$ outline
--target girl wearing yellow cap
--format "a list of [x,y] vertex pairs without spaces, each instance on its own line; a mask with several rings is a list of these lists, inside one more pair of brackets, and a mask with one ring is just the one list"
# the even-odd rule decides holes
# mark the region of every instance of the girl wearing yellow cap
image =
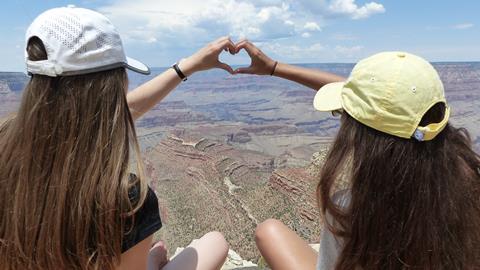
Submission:
[[309,247],[306,242],[277,220],[268,220],[259,225],[255,233],[257,245],[261,253],[272,269],[346,269],[480,269],[480,156],[473,151],[470,137],[466,129],[456,129],[448,123],[450,111],[445,99],[443,85],[437,73],[429,63],[417,56],[402,52],[389,52],[377,54],[361,61],[356,65],[348,79],[323,72],[275,62],[248,41],[243,41],[236,45],[236,52],[245,48],[252,60],[251,67],[238,69],[236,73],[273,75],[297,82],[318,91],[314,101],[315,108],[321,111],[342,112],[341,125],[323,166],[317,190],[317,197],[324,219],[319,254]]

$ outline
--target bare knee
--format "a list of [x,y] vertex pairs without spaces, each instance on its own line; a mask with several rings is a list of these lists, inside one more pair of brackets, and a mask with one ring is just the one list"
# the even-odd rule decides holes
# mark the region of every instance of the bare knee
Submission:
[[281,222],[274,219],[268,219],[257,226],[255,233],[255,238],[257,246],[265,261],[269,265],[271,269],[314,269],[318,255],[309,246],[309,245],[294,232]]
[[226,240],[223,234],[219,232],[215,231],[213,231],[204,235],[200,240],[203,241],[208,242],[208,244],[214,247],[217,252],[216,252],[219,256],[224,257],[226,258],[228,254],[229,248],[228,242]]
[[282,228],[286,226],[280,221],[275,219],[268,219],[258,225],[255,231],[255,240],[257,244],[257,246],[262,244],[264,242],[268,242],[278,235],[278,232],[282,230]]

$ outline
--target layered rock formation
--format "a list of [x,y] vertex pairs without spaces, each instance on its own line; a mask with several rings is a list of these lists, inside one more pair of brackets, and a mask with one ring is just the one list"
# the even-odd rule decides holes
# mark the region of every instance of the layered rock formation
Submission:
[[227,145],[199,137],[189,137],[183,134],[172,134],[145,152],[148,174],[160,200],[162,215],[165,225],[158,236],[167,242],[172,253],[177,247],[186,246],[193,239],[198,238],[208,231],[215,230],[223,232],[234,250],[247,259],[256,259],[259,255],[255,247],[253,236],[257,224],[268,218],[276,218],[282,220],[301,235],[311,242],[318,241],[320,229],[320,218],[316,210],[314,196],[316,181],[306,168],[274,170],[274,157],[254,151],[239,150]]
[[0,72],[0,81],[6,83],[11,91],[18,92],[22,91],[28,81],[28,77],[26,74],[19,72]]
[[[316,206],[314,192],[317,182],[314,176],[308,172],[305,168],[290,168],[288,169],[282,169],[274,171],[269,180],[269,184],[273,189],[278,191],[290,199],[290,200],[298,210],[299,216],[304,222],[317,222],[319,219],[319,212]],[[305,234],[309,234],[311,232],[305,232]]]
[[18,105],[19,99],[19,95],[11,90],[7,82],[5,81],[0,80],[0,119],[1,119],[6,115],[14,111]]
[[12,92],[9,87],[7,83],[4,81],[0,81],[0,94],[3,98],[4,95],[11,94]]

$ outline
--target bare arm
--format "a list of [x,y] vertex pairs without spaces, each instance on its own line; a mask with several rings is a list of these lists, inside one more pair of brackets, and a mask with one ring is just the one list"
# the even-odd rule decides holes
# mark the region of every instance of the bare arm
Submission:
[[[175,71],[171,68],[127,94],[127,101],[133,118],[137,119],[152,108],[170,93],[181,81],[181,80]],[[187,77],[196,72],[213,68],[221,68],[233,74],[232,68],[226,64],[219,61],[218,56],[223,50],[227,50],[231,53],[234,53],[234,45],[229,37],[223,37],[209,44],[191,56],[179,62],[179,68]]]
[[116,268],[116,270],[143,269],[141,270],[147,269],[147,261],[153,237],[153,235],[148,237],[121,255],[121,259],[120,263]]
[[334,82],[345,81],[343,77],[330,73],[314,69],[306,68],[282,63],[278,63],[275,67],[275,61],[270,58],[266,55],[258,48],[248,40],[240,41],[236,46],[235,53],[238,53],[241,49],[245,49],[252,61],[250,66],[246,68],[238,68],[234,73],[241,74],[272,75],[272,71],[274,76],[275,76],[299,83],[315,90],[319,89],[326,84]]
[[[133,119],[135,120],[139,118],[167,96],[181,81],[179,77],[173,69],[169,68],[164,72],[153,79],[145,83],[127,94],[127,100]],[[179,67],[188,78],[193,72],[189,58],[179,62]]]
[[326,84],[330,83],[335,82],[345,81],[345,78],[332,73],[330,73],[315,69],[301,67],[282,63],[278,63],[276,67],[273,75],[292,81],[299,83],[315,90],[319,89]]

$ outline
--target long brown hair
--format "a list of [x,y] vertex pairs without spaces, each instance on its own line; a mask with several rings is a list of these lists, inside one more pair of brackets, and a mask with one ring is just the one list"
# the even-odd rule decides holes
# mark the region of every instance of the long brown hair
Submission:
[[[126,100],[127,75],[124,68],[84,75],[53,78],[34,74],[25,89],[20,107],[16,116],[3,124],[0,129],[0,264],[2,269],[113,269],[120,261],[122,237],[127,229],[125,219],[138,209],[147,194],[133,121]],[[32,38],[27,49],[30,60],[36,61],[46,59],[47,55],[40,38]],[[135,158],[139,184],[128,179],[130,158]],[[132,185],[140,185],[140,199],[135,204],[129,200],[128,192]],[[135,156],[130,157],[133,148]]]
[[[473,151],[468,132],[464,129],[458,129],[449,125],[432,141],[419,142],[414,139],[402,139],[377,131],[362,124],[344,112],[342,119],[342,124],[324,165],[317,191],[320,206],[324,216],[331,215],[334,219],[326,223],[328,228],[344,242],[343,248],[337,260],[336,269],[480,269],[480,156]],[[349,200],[348,206],[342,207],[333,199],[337,183],[347,176]],[[442,102],[429,110],[422,120],[421,125],[438,122],[442,119],[445,106]]]

